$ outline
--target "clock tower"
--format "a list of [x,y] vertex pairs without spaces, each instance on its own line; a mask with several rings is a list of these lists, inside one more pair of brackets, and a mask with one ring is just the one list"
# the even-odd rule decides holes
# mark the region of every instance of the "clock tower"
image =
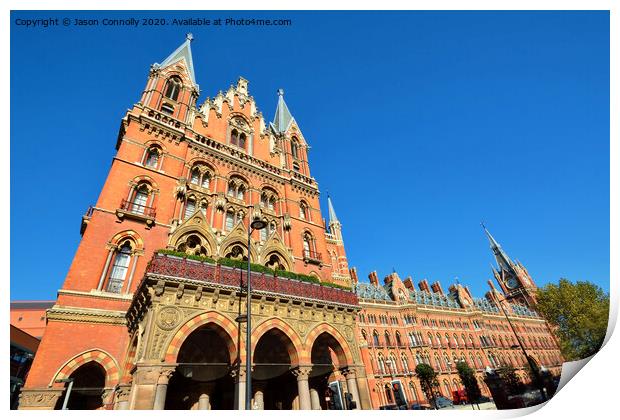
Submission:
[[493,273],[507,300],[513,303],[524,305],[531,307],[536,303],[536,293],[537,287],[527,270],[520,262],[513,262],[483,224],[484,231],[490,243],[490,247],[493,252],[498,266],[492,268]]

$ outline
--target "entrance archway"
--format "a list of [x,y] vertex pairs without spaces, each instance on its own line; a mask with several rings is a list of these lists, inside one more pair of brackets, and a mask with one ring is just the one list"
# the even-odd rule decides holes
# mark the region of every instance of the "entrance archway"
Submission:
[[[106,373],[103,367],[98,363],[94,361],[90,361],[77,369],[68,377],[73,379],[73,385],[66,409],[73,410],[93,410],[102,408],[103,404],[103,394],[105,385]],[[63,397],[59,399],[59,405],[62,405]]]
[[331,409],[344,409],[344,396],[340,382],[339,369],[344,368],[346,361],[344,350],[338,341],[329,332],[323,332],[316,337],[312,346],[311,355],[312,368],[309,380],[309,387],[319,395],[318,401],[322,409],[328,409],[328,397],[331,404]]
[[297,396],[297,381],[291,370],[297,362],[298,356],[293,343],[289,337],[277,328],[272,328],[263,334],[258,341],[254,350],[252,379],[254,406],[258,409],[281,409],[288,410],[293,409],[294,402]]
[[221,327],[214,323],[208,323],[192,332],[186,339],[180,347],[176,361],[178,365],[169,382],[166,396],[165,409],[234,409],[234,382],[231,374],[231,358],[230,351],[232,338]]

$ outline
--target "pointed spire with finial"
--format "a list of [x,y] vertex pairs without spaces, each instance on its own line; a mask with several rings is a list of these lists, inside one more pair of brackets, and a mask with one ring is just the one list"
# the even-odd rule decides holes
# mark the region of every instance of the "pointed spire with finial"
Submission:
[[277,92],[278,96],[278,102],[274,118],[274,120],[271,124],[272,127],[277,134],[281,134],[287,131],[294,120],[294,118],[290,112],[284,100],[284,90],[279,88]]
[[193,39],[193,35],[190,33],[188,33],[184,42],[173,52],[165,59],[160,64],[156,64],[159,68],[163,68],[169,66],[178,62],[182,60],[185,60],[188,73],[192,82],[197,85],[195,78],[191,48],[190,45]]
[[509,272],[513,271],[513,264],[509,257],[490,233],[485,226],[484,222],[480,222],[490,243],[490,247],[495,255],[495,258],[500,268]]
[[328,193],[328,204],[329,218],[330,224],[335,222],[339,223],[337,216],[332,203],[331,198]]

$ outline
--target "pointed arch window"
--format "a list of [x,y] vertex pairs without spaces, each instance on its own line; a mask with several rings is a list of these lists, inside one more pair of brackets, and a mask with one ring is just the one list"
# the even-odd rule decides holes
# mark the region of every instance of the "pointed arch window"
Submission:
[[190,217],[195,213],[196,209],[196,200],[193,198],[189,198],[187,201],[185,209],[184,219],[188,219]]
[[144,214],[147,204],[149,196],[149,187],[145,184],[141,184],[136,190],[131,203],[131,207],[130,212],[137,214]]
[[157,168],[159,164],[161,156],[161,150],[157,147],[150,147],[147,151],[145,158],[144,165],[153,168]]
[[118,250],[114,258],[114,262],[109,275],[106,291],[113,293],[121,293],[124,282],[126,278],[131,258],[132,251],[131,244],[127,240]]
[[376,330],[375,332],[374,330],[373,335],[373,343],[375,347],[376,347],[380,346],[379,335]]
[[291,140],[291,152],[294,159],[299,159],[299,146],[298,141],[296,137],[293,137]]
[[235,222],[235,218],[234,211],[233,213],[230,209],[226,214],[225,226],[226,230],[226,231],[230,231],[233,229]]
[[299,211],[299,215],[300,219],[304,220],[308,220],[308,208],[307,204],[303,201],[300,202]]
[[247,139],[247,135],[245,133],[241,132],[234,128],[231,132],[230,139],[230,143],[233,145],[242,149],[246,148]]
[[165,91],[164,95],[168,98],[174,101],[177,101],[182,87],[182,81],[177,77],[171,77],[166,84]]

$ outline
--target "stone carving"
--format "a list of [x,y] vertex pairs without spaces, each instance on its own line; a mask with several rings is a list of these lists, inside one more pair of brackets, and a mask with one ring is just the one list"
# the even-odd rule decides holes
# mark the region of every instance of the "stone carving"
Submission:
[[46,408],[53,409],[58,399],[64,391],[64,389],[57,389],[53,390],[41,390],[21,391],[19,409],[29,407]]
[[348,326],[347,325],[344,329],[344,334],[346,339],[350,342],[352,341],[354,336],[352,328]]
[[169,331],[176,327],[180,322],[183,316],[182,312],[178,308],[174,306],[166,306],[160,310],[156,320],[157,324],[161,329]]

